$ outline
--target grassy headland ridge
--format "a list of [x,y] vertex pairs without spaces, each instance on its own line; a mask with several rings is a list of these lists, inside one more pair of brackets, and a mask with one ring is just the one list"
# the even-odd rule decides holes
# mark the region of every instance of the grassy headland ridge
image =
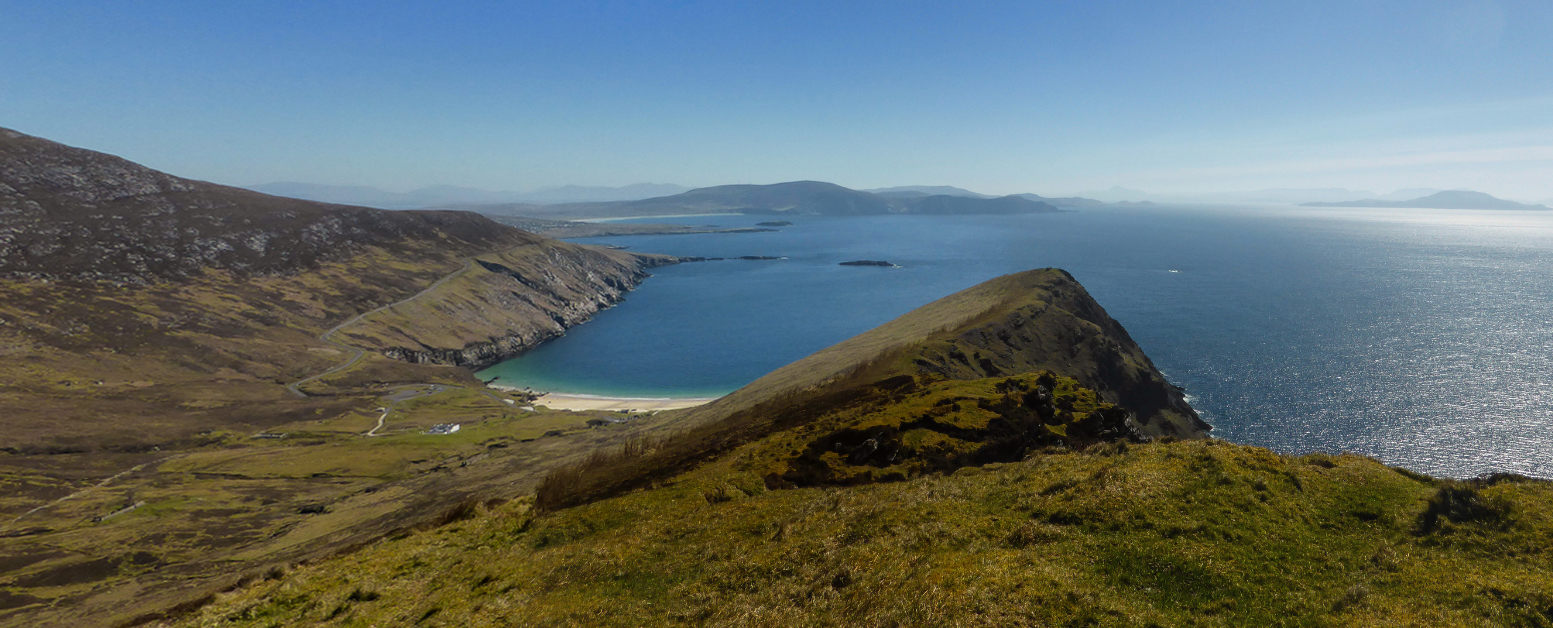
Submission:
[[[1006,275],[924,305],[892,321],[777,370],[712,403],[689,409],[661,429],[674,435],[652,444],[649,455],[600,456],[552,475],[539,488],[537,505],[547,509],[581,504],[653,485],[776,432],[794,429],[886,399],[939,379],[972,381],[1045,371],[1071,379],[1097,396],[1095,401],[1121,407],[1106,416],[1112,438],[1166,436],[1200,439],[1210,429],[1185,402],[1181,391],[1168,383],[1126,333],[1064,270],[1044,269]],[[1044,428],[1038,429],[1021,413],[1017,452],[1046,438]]]
[[1065,271],[1045,268],[1002,276],[934,301],[885,324],[784,367],[693,413],[691,423],[713,422],[778,398],[853,382],[876,381],[900,375],[934,373],[959,380],[1048,370],[1076,379],[1085,386],[1100,391],[1106,401],[1136,410],[1143,433],[1153,436],[1199,437],[1211,428],[1199,419],[1178,389],[1168,383],[1122,327]]
[[670,435],[640,439],[552,474],[532,498],[473,507],[458,521],[254,582],[169,625],[206,627],[295,625],[1142,626],[1544,626],[1553,621],[1553,483],[1506,475],[1463,481],[1431,478],[1354,455],[1288,456],[1204,438],[1148,437],[1169,425],[1192,437],[1202,432],[1174,389],[1157,385],[1147,361],[1063,271],[1045,270],[1005,276],[947,298],[783,369],[712,405],[686,411]]

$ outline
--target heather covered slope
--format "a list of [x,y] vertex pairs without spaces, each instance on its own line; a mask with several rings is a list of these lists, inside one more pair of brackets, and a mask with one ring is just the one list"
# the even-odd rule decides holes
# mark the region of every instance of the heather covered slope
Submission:
[[736,469],[742,452],[655,488],[555,513],[537,514],[525,500],[482,511],[470,519],[290,572],[225,595],[176,626],[366,625],[813,626],[1547,626],[1553,612],[1553,485],[1509,479],[1464,483],[1426,478],[1356,456],[1280,456],[1263,449],[1202,440],[1043,453],[1018,462],[863,487],[768,489],[759,477]]
[[[462,212],[396,212],[285,199],[178,178],[114,157],[0,130],[0,418],[0,626],[106,626],[207,595],[256,565],[301,560],[433,518],[469,491],[498,495],[524,492],[551,465],[598,444],[544,435],[585,431],[588,417],[524,412],[517,400],[486,390],[468,371],[439,365],[477,362],[522,351],[624,298],[650,267],[675,260],[558,242]],[[442,421],[464,423],[460,438],[435,439],[419,432]]]
[[227,270],[249,275],[291,274],[326,261],[342,261],[370,246],[433,244],[438,250],[467,254],[538,242],[538,237],[467,212],[397,212],[303,201],[175,177],[114,156],[62,145],[0,127],[0,277],[91,280],[143,284],[159,280],[192,277],[206,270]]
[[[349,357],[316,337],[331,326],[385,304],[401,301],[446,277],[439,289],[341,331],[365,349],[427,363],[469,363],[463,352],[487,360],[522,351],[611,305],[646,276],[646,268],[674,260],[564,243],[501,225],[469,212],[398,212],[287,199],[175,177],[112,156],[0,129],[0,348],[8,389],[0,399],[0,422],[14,451],[148,447],[167,444],[216,427],[239,425],[255,430],[330,401],[297,402],[283,387]],[[379,381],[467,380],[469,376],[389,366]]]

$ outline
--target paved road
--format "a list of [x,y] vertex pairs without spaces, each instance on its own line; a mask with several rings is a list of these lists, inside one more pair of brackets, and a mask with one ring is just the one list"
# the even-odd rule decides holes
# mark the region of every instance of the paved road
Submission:
[[374,309],[356,316],[330,329],[319,336],[320,340],[353,354],[347,361],[323,372],[288,385],[287,388],[292,394],[305,399],[309,396],[300,390],[300,386],[312,381],[340,372],[353,366],[365,356],[366,352],[361,349],[332,339],[333,335],[342,329],[357,322],[367,316],[409,302],[434,290],[450,280],[470,270],[473,265],[473,259],[465,259],[464,267],[445,276],[423,290],[409,297]]

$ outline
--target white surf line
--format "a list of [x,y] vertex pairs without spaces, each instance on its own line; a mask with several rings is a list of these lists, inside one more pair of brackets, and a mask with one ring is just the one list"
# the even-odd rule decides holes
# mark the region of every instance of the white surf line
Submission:
[[352,357],[344,363],[329,369],[317,375],[298,381],[287,386],[288,391],[301,398],[308,398],[308,395],[300,390],[300,386],[347,369],[359,362],[367,354],[364,350],[333,340],[332,336],[342,329],[359,321],[365,317],[402,304],[407,303],[434,290],[453,278],[473,268],[474,258],[464,260],[464,267],[443,277],[418,293],[406,298],[357,315],[318,336],[319,340],[353,353]]
[[23,518],[34,513],[78,497],[99,488],[104,487],[123,476],[140,470],[152,464],[158,464],[170,459],[171,456],[138,465],[109,477],[98,483],[34,508],[14,518],[11,523],[17,523]]

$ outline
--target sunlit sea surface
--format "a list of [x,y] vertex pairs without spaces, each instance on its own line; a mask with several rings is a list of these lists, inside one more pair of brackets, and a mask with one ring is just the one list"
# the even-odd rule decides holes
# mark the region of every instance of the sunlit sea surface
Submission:
[[[619,306],[524,356],[484,371],[504,384],[554,391],[637,397],[692,397],[723,394],[783,365],[877,325],[922,304],[1001,274],[1050,265],[1066,269],[1123,325],[1170,380],[1184,387],[1218,438],[1290,452],[1353,451],[1427,473],[1463,477],[1497,470],[1553,478],[1553,212],[1303,208],[1283,206],[1163,206],[1021,216],[795,218],[796,225],[771,233],[596,238],[584,242],[627,246],[633,251],[710,257],[785,256],[787,260],[704,262],[661,268]],[[747,227],[770,217],[719,216],[648,221]],[[902,268],[841,267],[838,261],[885,259]]]

